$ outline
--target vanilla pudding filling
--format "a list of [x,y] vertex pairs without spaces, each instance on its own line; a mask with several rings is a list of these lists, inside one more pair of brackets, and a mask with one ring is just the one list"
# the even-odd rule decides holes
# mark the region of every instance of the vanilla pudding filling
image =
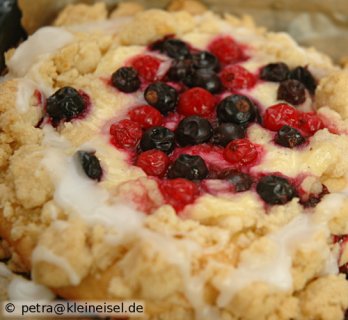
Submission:
[[[110,122],[123,118],[129,108],[146,103],[142,94],[122,95],[110,101],[117,104],[110,109],[108,99],[114,93],[105,87],[105,98],[93,97],[96,90],[92,85],[86,84],[86,91],[91,99],[91,109],[84,119],[75,119],[71,125],[86,125],[92,133],[78,142],[74,141],[75,130],[70,127],[56,128],[45,122],[42,127],[43,139],[42,164],[54,184],[53,202],[67,214],[67,218],[80,217],[91,228],[96,225],[103,225],[107,231],[104,240],[112,246],[126,246],[132,243],[147,244],[151,254],[158,255],[168,263],[176,267],[183,281],[182,292],[194,309],[196,319],[222,319],[220,311],[228,306],[239,292],[255,283],[265,283],[285,293],[295,290],[292,271],[294,256],[299,249],[310,252],[316,249],[319,239],[327,241],[331,235],[329,224],[335,213],[341,209],[348,197],[345,192],[329,194],[323,197],[315,209],[301,209],[288,222],[261,236],[264,246],[263,251],[249,250],[242,251],[235,262],[210,261],[209,265],[224,272],[213,274],[206,269],[194,270],[198,257],[219,254],[222,248],[229,245],[227,240],[235,235],[223,228],[219,229],[220,243],[212,246],[203,245],[187,236],[190,231],[183,231],[178,238],[176,234],[149,227],[148,216],[138,208],[118,195],[118,188],[124,182],[145,178],[146,174],[139,168],[130,169],[127,156],[110,144],[106,129]],[[57,52],[74,41],[74,32],[90,32],[96,29],[103,33],[116,33],[132,20],[128,17],[118,21],[72,26],[67,29],[48,27],[39,30],[18,48],[8,63],[11,77],[22,77],[17,86],[16,107],[19,113],[27,113],[28,101],[37,89],[47,97],[55,91],[40,75],[40,66]],[[247,135],[252,142],[261,146],[264,154],[260,162],[251,168],[250,172],[255,175],[277,172],[294,179],[303,174],[319,178],[322,173],[313,165],[306,162],[311,151],[311,142],[322,130],[309,139],[308,145],[300,149],[281,148],[273,142],[273,136],[258,123],[248,126]],[[230,34],[236,41],[253,47],[247,49],[249,59],[239,64],[256,75],[262,66],[270,62],[278,62],[277,58],[262,51],[258,55],[257,50],[262,49],[263,38],[246,28],[233,28],[226,22],[219,21],[218,25],[221,34]],[[40,244],[32,252],[32,265],[46,262],[63,270],[74,287],[84,280],[68,260],[55,254],[50,248]],[[278,83],[262,81],[250,89],[243,89],[238,92],[256,101],[262,112],[279,102],[277,95]],[[102,163],[103,175],[100,183],[87,178],[75,154],[80,150],[95,153]],[[338,252],[323,246],[321,254],[326,263],[320,271],[321,275],[338,275]],[[180,38],[196,48],[205,50],[216,34],[205,34],[199,31],[191,31]],[[121,67],[130,57],[142,54],[145,48],[115,48],[112,61]],[[126,274],[133,257],[143,247],[135,245],[116,264]],[[171,60],[158,53],[161,64],[157,74],[159,78],[168,72]],[[10,297],[15,296],[20,287],[24,293],[32,284],[26,286],[16,280],[10,284]],[[207,302],[205,292],[207,284],[213,286],[216,293],[216,304]],[[305,112],[314,111],[312,97],[307,93],[305,102],[297,107]],[[183,216],[177,219],[190,220],[190,213],[195,211],[195,202],[186,208]],[[53,213],[51,226],[64,229],[64,223],[60,224],[57,215]],[[95,72],[98,76],[105,73],[107,62],[102,61]],[[326,70],[310,66],[314,75],[324,75]],[[202,24],[211,17],[203,15],[195,18],[197,22]],[[169,208],[162,203],[156,210],[155,215]],[[42,287],[33,290],[42,290],[42,296],[52,298]],[[298,53],[305,56],[306,52],[293,43]],[[239,195],[229,194],[231,201]],[[207,196],[203,195],[198,201],[205,201]],[[37,280],[34,269],[33,280]],[[219,202],[220,193],[215,200]],[[321,58],[313,55],[314,60]]]

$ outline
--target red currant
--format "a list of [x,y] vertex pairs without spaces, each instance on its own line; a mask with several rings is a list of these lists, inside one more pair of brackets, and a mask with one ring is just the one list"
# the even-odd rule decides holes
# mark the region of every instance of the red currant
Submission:
[[235,41],[232,37],[228,36],[224,36],[216,39],[210,44],[208,49],[212,53],[218,58],[221,63],[226,64],[235,63],[240,61],[244,59],[243,51],[242,50],[240,46]]
[[324,125],[321,119],[313,112],[309,112],[311,113],[301,113],[299,119],[299,128],[306,134],[310,136],[314,134],[319,130],[323,129]]
[[194,115],[207,116],[211,114],[214,110],[216,102],[215,97],[208,91],[202,88],[197,87],[190,89],[180,95],[178,107],[178,112],[186,116]]
[[247,139],[237,139],[232,141],[225,147],[224,152],[224,158],[231,163],[239,166],[248,165],[255,161],[258,155],[258,150],[257,152],[256,146]]
[[159,79],[157,79],[157,74],[161,63],[158,59],[150,55],[140,55],[132,60],[131,64],[132,64],[133,68],[137,70],[141,78],[146,81],[151,82],[152,82]]
[[137,123],[128,119],[124,119],[117,123],[111,125],[110,130],[110,135],[112,136],[111,141],[116,147],[123,148],[132,148],[136,146],[140,140],[142,136],[142,131],[141,126]]
[[255,85],[256,81],[256,77],[251,73],[243,67],[239,65],[230,65],[223,69],[223,70],[220,75],[221,80],[225,88],[232,90],[245,89],[249,89],[253,87]]
[[296,128],[298,127],[299,117],[299,111],[293,107],[286,104],[280,103],[267,108],[263,117],[263,126],[268,129],[272,131],[277,131],[286,125]]
[[154,126],[158,126],[162,124],[163,118],[162,114],[155,108],[148,105],[143,105],[136,107],[129,112],[128,114],[131,120],[140,124],[142,128],[146,129],[151,127]]
[[144,152],[140,154],[137,160],[136,165],[144,170],[144,171],[147,175],[152,176],[163,177],[166,172],[169,165],[169,159],[167,155],[163,152],[162,151],[153,149],[154,150],[149,150]]

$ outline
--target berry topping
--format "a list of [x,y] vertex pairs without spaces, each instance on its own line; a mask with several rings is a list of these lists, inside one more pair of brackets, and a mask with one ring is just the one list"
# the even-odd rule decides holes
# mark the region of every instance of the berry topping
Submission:
[[172,165],[168,171],[167,177],[170,179],[180,178],[184,178],[190,180],[201,180],[207,177],[208,173],[208,169],[203,159],[199,156],[194,156],[185,154],[181,154],[175,161]]
[[152,56],[148,55],[143,55],[136,57],[131,63],[133,67],[138,73],[140,77],[141,78],[146,81],[151,82],[157,80],[157,75],[161,62],[156,58]]
[[306,98],[306,94],[305,87],[302,83],[297,80],[293,80],[289,79],[291,80],[286,80],[281,82],[278,89],[277,95],[277,99],[286,101],[294,105],[299,105],[305,102]]
[[217,127],[214,131],[213,138],[213,143],[224,147],[231,141],[236,139],[240,139],[245,137],[245,133],[244,129],[240,126],[236,124],[232,123],[223,123]]
[[281,63],[271,63],[267,65],[262,68],[260,74],[260,78],[263,80],[274,82],[280,82],[286,80],[290,71],[288,66],[284,63],[279,62]]
[[131,148],[136,147],[142,136],[142,130],[140,125],[136,122],[126,119],[124,119],[117,123],[111,125],[110,129],[110,133],[112,137],[111,141],[116,147],[123,148]]
[[300,203],[306,208],[312,208],[316,207],[316,205],[320,203],[321,199],[326,195],[330,193],[329,192],[328,188],[324,185],[322,185],[322,191],[318,194],[309,194],[304,200],[301,196],[301,200]]
[[222,89],[222,84],[219,77],[216,73],[211,70],[207,69],[199,69],[193,72],[184,79],[184,83],[189,87],[200,87],[205,89],[212,93],[219,93]]
[[71,87],[63,87],[57,91],[47,99],[47,103],[46,108],[47,113],[52,119],[53,124],[56,125],[60,120],[66,121],[70,121],[75,118],[81,115],[86,109],[86,104],[83,98],[77,90]]
[[175,81],[182,81],[187,77],[192,74],[193,70],[193,63],[191,59],[181,59],[179,60],[175,60],[172,65],[168,72],[168,76],[170,80]]
[[299,122],[299,126],[302,131],[308,135],[311,136],[319,130],[323,129],[324,125],[322,121],[318,116],[318,115],[313,112],[309,112],[311,113],[301,113],[300,115]]
[[114,87],[115,87],[121,91],[127,93],[129,93],[137,91],[140,87],[140,80],[138,74],[138,73],[134,68],[130,67],[122,67],[112,74],[111,81]]
[[308,90],[313,95],[315,91],[317,86],[317,83],[315,79],[307,67],[303,67],[299,66],[290,72],[289,77],[291,79],[297,80],[301,82]]
[[198,53],[197,53],[192,56],[193,64],[194,68],[199,69],[208,69],[216,71],[220,70],[219,69],[219,63],[217,58],[212,54],[206,51],[202,51]]
[[207,116],[211,114],[214,110],[216,102],[215,97],[208,91],[202,88],[193,88],[186,91],[180,95],[179,99],[178,108],[178,112],[184,115],[194,115]]
[[265,176],[261,178],[256,187],[256,190],[260,197],[267,203],[273,205],[280,204],[284,204],[292,200],[292,198],[296,196],[296,192],[293,186],[289,183],[287,179],[273,175]]
[[136,165],[144,170],[144,171],[147,175],[152,176],[163,177],[165,174],[169,165],[169,159],[167,155],[163,152],[159,150],[149,150],[144,152],[140,154],[136,162]]
[[292,106],[285,104],[281,103],[270,107],[266,109],[263,119],[263,126],[268,129],[272,131],[277,131],[281,129],[285,125],[293,127],[297,127],[299,119],[299,111]]
[[140,142],[141,151],[145,151],[155,149],[162,151],[168,154],[174,149],[174,143],[175,137],[174,133],[170,130],[164,127],[160,126],[155,126],[157,127],[152,127],[146,130],[143,135]]
[[285,125],[278,132],[275,138],[275,142],[280,145],[285,147],[292,148],[300,145],[304,143],[305,141],[304,137],[303,137],[299,131],[292,127]]
[[175,109],[177,103],[178,97],[176,90],[172,87],[162,82],[156,82],[149,85],[146,89],[144,95],[146,101],[152,106],[158,109],[164,115],[171,111]]
[[208,141],[212,137],[213,131],[212,127],[209,121],[205,119],[198,116],[191,116],[182,120],[179,124],[175,132],[177,142],[182,146],[194,145],[201,144]]
[[217,109],[217,116],[220,122],[231,122],[237,124],[245,124],[249,122],[254,120],[256,115],[256,108],[254,104],[250,99],[245,96],[239,95],[231,95],[224,99],[218,104]]
[[224,87],[230,90],[246,89],[250,89],[251,88],[255,85],[256,81],[256,79],[254,75],[240,65],[230,65],[223,69],[220,76],[221,80],[221,81]]
[[224,158],[231,163],[239,167],[243,167],[243,166],[252,164],[257,159],[258,153],[256,146],[247,139],[239,139],[231,141],[224,149]]
[[94,152],[78,151],[77,154],[82,167],[85,173],[90,179],[100,181],[103,173],[102,169],[100,165],[99,159],[95,156]]
[[161,40],[154,43],[151,47],[152,50],[158,50],[172,58],[179,59],[185,58],[185,57],[189,56],[190,53],[189,48],[186,43],[180,40],[171,38],[166,38],[168,39]]
[[244,56],[242,51],[239,45],[229,36],[225,36],[215,39],[209,46],[209,51],[215,55],[219,60],[221,63],[225,64],[229,64],[238,62],[244,59]]
[[162,124],[163,118],[163,117],[159,111],[153,107],[147,105],[143,105],[135,108],[131,110],[128,114],[131,120],[136,122],[140,124],[142,128],[146,129],[154,126],[158,126]]
[[166,203],[170,204],[174,207],[176,211],[180,211],[187,205],[193,203],[199,194],[199,191],[195,183],[185,179],[179,178],[178,179],[168,180],[164,180],[159,184],[159,188],[161,192]]
[[233,185],[235,193],[236,192],[241,192],[249,190],[252,186],[253,180],[250,175],[241,172],[235,171],[229,171],[227,175],[223,178]]

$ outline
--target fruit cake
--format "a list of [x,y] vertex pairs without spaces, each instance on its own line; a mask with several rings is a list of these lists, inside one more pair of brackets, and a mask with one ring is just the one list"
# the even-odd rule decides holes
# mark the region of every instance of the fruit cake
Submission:
[[194,1],[176,1],[167,11],[157,9],[143,10],[139,5],[125,4],[109,16],[104,5],[71,5],[62,11],[53,25],[39,29],[17,48],[6,54],[8,73],[0,82],[0,235],[12,255],[12,261],[24,272],[30,272],[33,281],[50,289],[60,298],[84,300],[143,300],[146,308],[145,319],[178,320],[188,319],[259,320],[265,319],[342,320],[348,307],[348,195],[347,191],[348,157],[348,72],[333,64],[328,57],[311,48],[301,48],[287,33],[275,33],[256,27],[249,17],[218,16]]

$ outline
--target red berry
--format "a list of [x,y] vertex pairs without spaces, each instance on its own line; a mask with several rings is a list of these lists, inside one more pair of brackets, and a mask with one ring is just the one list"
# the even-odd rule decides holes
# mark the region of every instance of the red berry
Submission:
[[292,126],[290,127],[298,128],[299,114],[298,110],[291,106],[286,104],[281,103],[270,107],[266,110],[263,119],[263,126],[268,129],[273,131],[277,131],[285,125]]
[[225,88],[232,90],[241,89],[247,89],[251,88],[255,85],[256,81],[256,77],[246,69],[239,65],[230,65],[223,69],[223,70],[220,75],[221,80]]
[[140,77],[144,80],[150,82],[157,80],[157,75],[161,62],[156,58],[152,56],[148,55],[142,55],[133,59],[131,63],[134,69],[138,71]]
[[166,180],[162,181],[159,185],[160,190],[164,198],[165,202],[173,206],[176,211],[180,211],[187,205],[193,203],[199,194],[198,188],[195,183],[185,179],[181,178],[170,180]]
[[239,166],[248,165],[252,163],[256,159],[258,155],[258,150],[257,152],[256,146],[247,139],[239,139],[231,141],[225,148],[224,151],[224,158],[228,161],[233,164],[237,164]]
[[167,155],[163,152],[162,151],[153,149],[154,150],[149,150],[144,152],[140,154],[137,160],[136,165],[144,170],[144,171],[147,175],[152,176],[163,177],[166,172],[169,165],[169,159]]
[[235,63],[240,61],[244,59],[243,51],[242,50],[240,46],[234,40],[234,39],[229,36],[224,36],[216,39],[210,44],[208,49],[212,53],[218,58],[221,63],[226,64]]
[[321,119],[313,112],[309,112],[311,113],[301,113],[299,119],[299,128],[306,134],[310,136],[314,134],[319,130],[323,129],[324,125]]
[[115,124],[112,124],[110,128],[110,133],[112,137],[111,141],[116,147],[123,148],[131,148],[136,146],[140,140],[142,136],[142,131],[141,126],[137,123],[127,119],[125,119]]
[[208,91],[202,88],[196,87],[191,89],[190,89],[180,95],[178,107],[178,112],[182,114],[187,116],[194,115],[207,116],[211,114],[214,110],[216,102],[215,97]]
[[129,112],[128,114],[131,120],[140,124],[142,128],[146,129],[155,126],[159,126],[162,124],[163,118],[162,114],[155,108],[148,105],[142,105],[137,107],[136,107]]

